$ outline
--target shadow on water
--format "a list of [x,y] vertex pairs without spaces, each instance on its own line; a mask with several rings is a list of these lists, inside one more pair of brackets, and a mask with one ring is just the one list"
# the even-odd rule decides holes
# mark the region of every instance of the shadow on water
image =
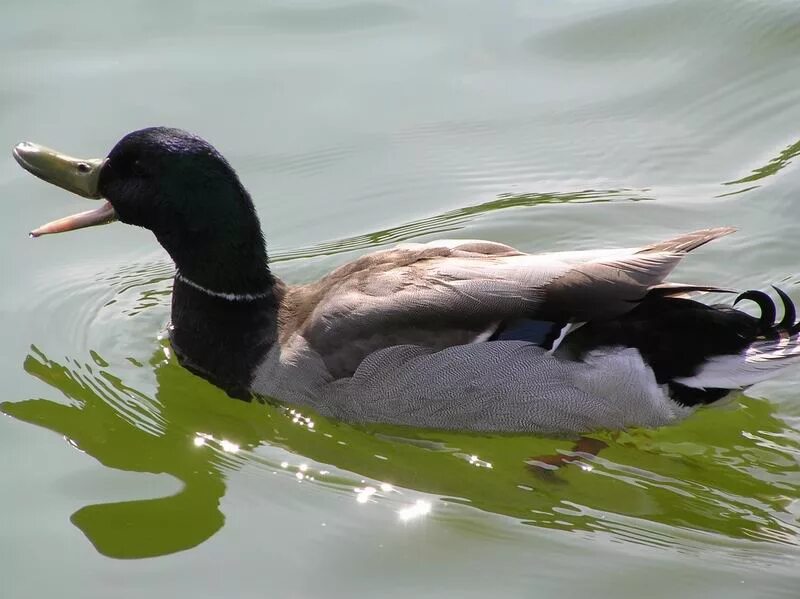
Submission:
[[68,404],[41,398],[1,404],[4,414],[55,431],[106,466],[126,471],[170,474],[184,485],[178,493],[165,497],[86,505],[70,518],[103,555],[118,558],[152,557],[189,549],[207,540],[225,524],[219,501],[226,491],[228,473],[246,467],[277,471],[287,468],[285,451],[273,459],[253,450],[260,446],[282,449],[339,470],[331,474],[318,467],[313,483],[351,493],[364,477],[431,494],[540,527],[578,531],[604,531],[629,542],[663,545],[676,544],[675,534],[710,532],[733,538],[800,544],[800,528],[790,506],[800,491],[800,436],[775,417],[770,403],[744,398],[736,409],[706,409],[679,427],[595,436],[609,446],[597,457],[570,453],[573,463],[547,476],[530,464],[531,457],[570,451],[571,441],[515,436],[481,436],[382,427],[358,428],[271,404],[245,403],[230,399],[159,352],[152,362],[158,388],[153,398],[130,387],[108,369],[96,353],[91,362],[66,365],[55,362],[34,347],[24,362],[25,371],[67,396]]

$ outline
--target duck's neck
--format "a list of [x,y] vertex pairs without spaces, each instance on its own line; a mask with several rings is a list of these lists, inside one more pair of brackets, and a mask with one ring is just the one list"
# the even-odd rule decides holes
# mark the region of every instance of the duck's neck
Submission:
[[249,398],[248,389],[256,368],[265,357],[277,338],[277,315],[281,293],[280,284],[269,271],[266,253],[260,232],[249,244],[225,242],[212,243],[207,238],[203,244],[190,245],[191,251],[186,253],[170,251],[177,266],[173,290],[170,335],[174,349],[182,365],[238,398]]

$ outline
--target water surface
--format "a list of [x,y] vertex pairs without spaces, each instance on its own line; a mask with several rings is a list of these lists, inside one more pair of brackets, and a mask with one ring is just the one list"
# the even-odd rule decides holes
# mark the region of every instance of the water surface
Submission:
[[[0,589],[8,597],[339,596],[643,596],[796,597],[800,582],[800,372],[760,386],[671,428],[593,435],[599,456],[576,452],[572,441],[513,436],[477,436],[380,427],[356,428],[278,405],[238,403],[177,366],[161,336],[168,319],[172,266],[148,232],[118,225],[33,241],[25,236],[32,227],[81,208],[81,200],[31,178],[8,158],[1,161],[0,364],[3,386],[0,448],[4,449]],[[183,127],[209,138],[237,169],[260,211],[276,273],[290,282],[308,282],[357,255],[401,241],[449,237],[490,238],[533,251],[638,244],[705,226],[738,225],[738,234],[705,247],[681,266],[678,278],[738,288],[780,286],[799,301],[797,203],[800,180],[800,7],[783,1],[564,2],[390,1],[210,2],[28,3],[4,2],[0,22],[0,139],[7,148],[26,138],[78,155],[101,156],[128,130],[158,124]],[[545,475],[530,463],[560,452],[574,461],[555,474]]]

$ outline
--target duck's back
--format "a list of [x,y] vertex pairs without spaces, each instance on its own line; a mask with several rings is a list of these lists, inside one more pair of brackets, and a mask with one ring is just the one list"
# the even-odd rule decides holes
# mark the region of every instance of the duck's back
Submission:
[[439,241],[426,244],[407,244],[365,256],[339,268],[316,283],[288,289],[281,305],[279,320],[279,343],[290,352],[301,345],[322,361],[333,379],[351,376],[367,356],[392,346],[412,344],[434,350],[494,340],[510,327],[532,322],[540,337],[527,340],[538,343],[570,323],[613,318],[628,312],[651,291],[660,284],[688,250],[731,231],[725,228],[694,233],[661,245],[633,248],[529,255],[503,244],[474,240]]

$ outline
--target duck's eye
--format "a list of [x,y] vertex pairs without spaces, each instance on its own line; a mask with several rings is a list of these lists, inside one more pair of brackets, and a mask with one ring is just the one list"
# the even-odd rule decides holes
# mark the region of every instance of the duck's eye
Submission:
[[146,169],[143,163],[140,159],[135,159],[132,164],[132,172],[136,175],[141,176],[145,176],[147,173]]

